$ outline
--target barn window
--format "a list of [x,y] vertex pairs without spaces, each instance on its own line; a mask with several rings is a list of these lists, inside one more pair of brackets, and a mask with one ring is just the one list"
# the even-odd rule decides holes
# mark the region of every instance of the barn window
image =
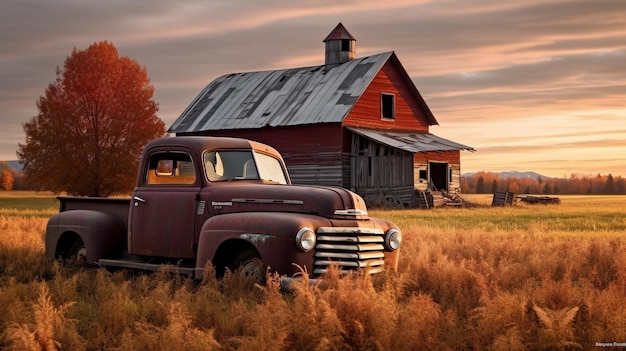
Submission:
[[427,180],[427,170],[419,170],[419,176],[420,180]]
[[381,96],[381,117],[385,119],[395,119],[395,95],[391,94],[382,93]]

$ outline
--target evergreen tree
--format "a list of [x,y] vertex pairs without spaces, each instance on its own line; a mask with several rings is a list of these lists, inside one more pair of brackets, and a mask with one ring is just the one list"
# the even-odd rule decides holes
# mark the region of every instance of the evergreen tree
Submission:
[[616,182],[616,193],[619,194],[626,194],[626,183],[624,179],[620,177],[619,176]]
[[604,193],[607,194],[611,195],[616,193],[616,188],[612,174],[609,174],[607,177],[604,189]]
[[485,193],[485,181],[483,177],[479,177],[479,178],[477,182],[476,189],[476,193],[480,194]]

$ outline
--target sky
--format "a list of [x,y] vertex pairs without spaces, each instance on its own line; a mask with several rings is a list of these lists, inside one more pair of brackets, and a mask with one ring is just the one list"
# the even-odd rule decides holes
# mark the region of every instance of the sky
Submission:
[[477,152],[461,151],[461,172],[494,171],[534,171],[549,177],[568,177],[572,174],[626,176],[626,3],[622,0],[425,0],[303,1],[281,0],[106,0],[3,0],[0,4],[0,160],[15,160],[18,143],[25,143],[22,125],[38,113],[36,103],[74,48],[81,50],[96,42],[111,41],[122,55],[130,57],[146,68],[155,90],[154,99],[160,106],[158,115],[168,127],[207,84],[223,74],[322,65],[324,61],[324,38],[340,21],[357,40],[356,57],[394,51],[439,123],[429,129],[431,133],[475,148]]

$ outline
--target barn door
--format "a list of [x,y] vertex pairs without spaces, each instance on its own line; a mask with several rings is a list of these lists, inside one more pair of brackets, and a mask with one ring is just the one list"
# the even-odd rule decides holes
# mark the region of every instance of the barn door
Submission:
[[448,163],[440,162],[429,162],[429,178],[431,183],[437,190],[444,191],[448,191],[449,177],[449,167]]

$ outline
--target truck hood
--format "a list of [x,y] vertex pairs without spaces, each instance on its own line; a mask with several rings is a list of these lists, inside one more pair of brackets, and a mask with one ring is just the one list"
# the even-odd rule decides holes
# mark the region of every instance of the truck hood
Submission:
[[[318,215],[331,219],[363,219],[367,218],[367,209],[362,197],[344,188],[336,187],[266,184],[242,184],[236,181],[231,183],[221,183],[219,187],[208,190],[208,200],[206,205],[211,215],[240,212],[288,212]],[[203,195],[202,200],[207,199]]]

